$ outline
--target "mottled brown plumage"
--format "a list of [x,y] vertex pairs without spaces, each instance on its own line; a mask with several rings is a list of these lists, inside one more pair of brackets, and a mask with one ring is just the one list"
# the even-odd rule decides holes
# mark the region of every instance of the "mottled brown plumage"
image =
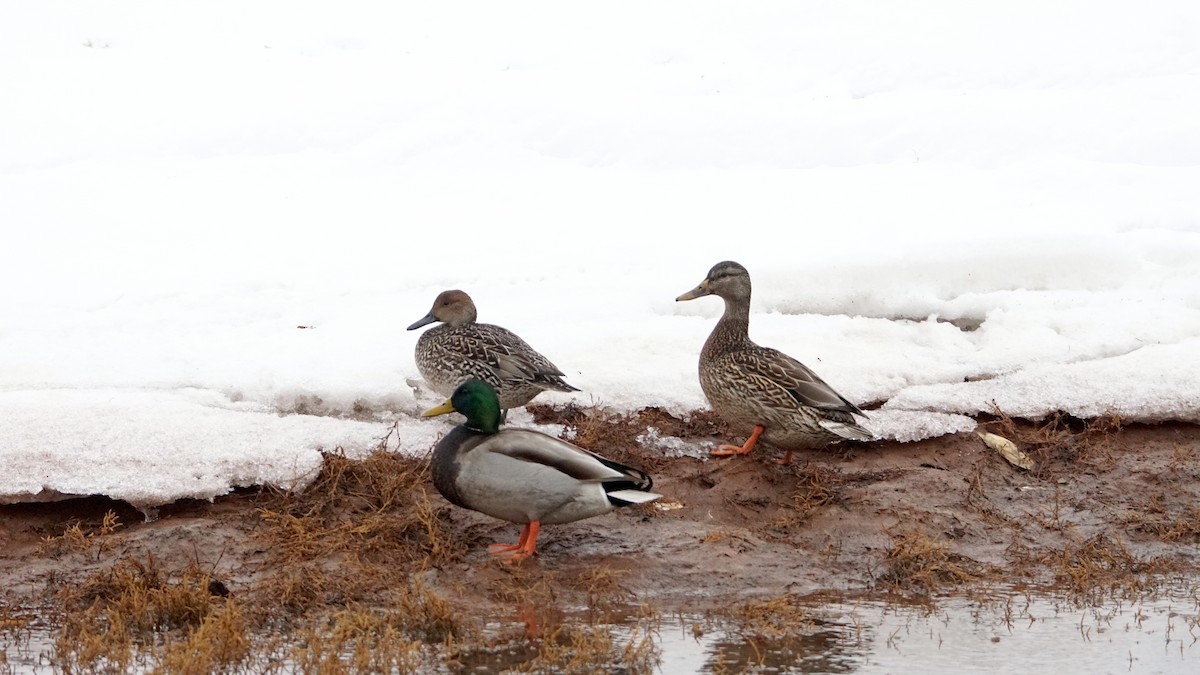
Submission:
[[566,392],[579,391],[563,380],[564,373],[514,333],[499,326],[476,322],[477,310],[471,298],[462,290],[448,290],[438,295],[429,314],[407,328],[412,330],[437,321],[444,323],[427,331],[418,339],[415,349],[415,360],[421,374],[431,389],[444,396],[450,396],[460,384],[469,379],[479,379],[495,387],[503,410],[526,404],[542,391],[551,390]]
[[798,361],[777,350],[756,345],[748,336],[751,284],[748,272],[738,263],[727,261],[713,267],[704,281],[693,290],[678,297],[677,301],[689,300],[708,295],[717,295],[725,301],[725,312],[703,346],[699,362],[699,377],[702,388],[711,405],[737,434],[750,434],[750,438],[744,446],[722,446],[712,452],[723,455],[748,453],[758,439],[787,451],[782,463],[790,463],[792,450],[818,448],[840,440],[872,440],[874,435],[855,421],[855,415],[866,416],[860,409],[835,391],[811,370]]

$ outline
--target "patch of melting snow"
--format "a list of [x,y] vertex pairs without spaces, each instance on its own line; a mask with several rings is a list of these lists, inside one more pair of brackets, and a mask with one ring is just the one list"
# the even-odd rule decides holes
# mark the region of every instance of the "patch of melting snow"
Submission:
[[643,434],[638,435],[635,439],[643,448],[660,452],[665,456],[673,458],[686,457],[705,459],[709,456],[707,445],[690,442],[678,437],[662,434],[658,428],[649,425]]
[[907,410],[886,408],[868,411],[869,416],[864,425],[873,431],[879,439],[903,442],[913,442],[935,437],[974,430],[977,422],[966,415],[920,410]]

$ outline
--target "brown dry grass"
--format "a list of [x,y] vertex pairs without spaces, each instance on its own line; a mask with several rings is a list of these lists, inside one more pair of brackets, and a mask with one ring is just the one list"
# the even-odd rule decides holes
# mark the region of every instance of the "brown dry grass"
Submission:
[[584,407],[569,403],[562,406],[553,406],[546,404],[533,404],[525,407],[533,416],[535,422],[541,424],[562,424],[565,428],[562,437],[579,446],[619,462],[626,463],[653,474],[670,463],[672,459],[643,452],[638,439],[650,426],[658,429],[661,435],[691,439],[719,437],[727,429],[713,411],[694,411],[681,418],[657,407],[643,408],[635,412],[617,412],[598,406]]
[[38,547],[37,554],[49,557],[60,557],[69,553],[77,552],[98,558],[107,551],[108,544],[105,537],[122,527],[119,517],[114,511],[108,509],[99,523],[93,527],[77,519],[73,519],[59,534],[44,536]]
[[840,471],[818,463],[809,463],[794,470],[796,478],[796,486],[788,509],[782,510],[774,523],[775,527],[785,528],[806,523],[815,514],[825,508],[845,502],[845,498],[842,493],[842,487],[846,480]]
[[884,530],[892,541],[884,552],[886,570],[880,577],[881,581],[896,590],[914,591],[928,595],[941,587],[962,585],[980,579],[983,575],[979,565],[972,560],[951,552],[948,544],[933,538],[921,529],[898,528]]
[[54,645],[56,662],[67,672],[96,670],[120,672],[136,666],[194,663],[196,668],[186,672],[198,672],[240,664],[249,654],[250,640],[236,602],[214,594],[213,579],[196,565],[173,571],[162,570],[152,555],[143,559],[123,558],[89,576],[77,585],[65,585],[57,594],[63,608],[62,624]]
[[1131,553],[1125,543],[1115,536],[1101,533],[1080,541],[1068,541],[1062,550],[1047,552],[1041,556],[1041,561],[1054,570],[1058,587],[1077,597],[1101,597],[1107,593],[1138,594],[1153,591],[1158,587],[1162,576],[1175,570],[1178,565],[1164,558],[1143,559]]
[[451,645],[452,654],[445,662],[453,672],[509,672],[586,674],[607,672],[636,674],[657,672],[661,654],[654,637],[658,619],[651,617],[633,623],[630,627],[618,630],[611,625],[602,625],[586,622],[565,621],[542,629],[537,636],[508,635],[470,645]]
[[1200,473],[1197,469],[1200,464],[1197,460],[1197,448],[1176,443],[1173,448],[1172,457],[1168,465],[1168,471],[1173,474],[1179,475],[1185,478],[1194,479],[1200,478]]
[[436,661],[434,652],[424,641],[410,637],[407,615],[403,612],[371,610],[357,605],[350,605],[300,630],[295,644],[288,652],[289,660],[299,672],[330,674],[341,673],[367,673],[412,672],[421,666],[432,666]]
[[342,605],[383,594],[405,602],[411,574],[461,559],[470,543],[449,523],[449,506],[438,505],[428,484],[427,462],[380,451],[358,461],[336,454],[326,455],[320,475],[301,493],[280,493],[258,509],[262,524],[258,534],[270,556],[265,565],[272,571],[256,589],[258,603],[274,614],[302,614],[309,606]]
[[1039,464],[1034,470],[1042,469],[1049,459],[1058,459],[1069,462],[1097,462],[1111,467],[1114,461],[1111,455],[1112,440],[1122,430],[1123,420],[1115,414],[1089,419],[1082,419],[1060,412],[1054,414],[1038,422],[1014,419],[993,403],[992,408],[994,419],[982,423],[983,428],[1013,441]]
[[782,595],[776,597],[742,602],[734,605],[726,610],[712,614],[710,618],[715,619],[732,633],[748,640],[774,640],[801,636],[813,630],[815,624],[810,610],[802,605],[797,597],[790,595]]
[[[253,593],[257,612],[266,606],[275,624],[283,613],[299,626],[300,646],[291,650],[291,659],[308,671],[321,673],[403,671],[422,664],[462,661],[500,645],[526,642],[528,635],[487,637],[478,623],[483,617],[464,618],[452,603],[421,583],[423,572],[456,564],[478,543],[449,520],[455,512],[434,494],[428,482],[427,462],[378,452],[360,461],[329,455],[319,477],[302,493],[281,495],[259,510],[264,524],[260,535],[271,554],[270,567],[277,572],[263,581]],[[593,568],[574,575],[528,566],[506,568],[486,585],[497,604],[516,606],[536,639],[504,663],[506,667],[543,672],[592,672],[598,664],[613,664],[630,672],[649,672],[658,657],[647,650],[654,644],[643,635],[620,639],[593,623],[607,624],[632,597],[621,585],[621,571]],[[566,623],[559,609],[564,591],[585,598],[590,624]],[[328,607],[340,605],[350,608],[330,615]]]
[[653,627],[640,625],[632,629],[628,637],[617,638],[610,626],[582,626],[562,624],[538,643],[536,655],[530,660],[515,667],[516,672],[545,673],[557,673],[585,675],[600,672],[616,672],[636,674],[654,672],[659,662],[660,653],[653,638]]
[[[401,672],[406,671],[653,672],[659,656],[653,633],[660,620],[636,591],[647,585],[634,554],[583,565],[552,555],[513,567],[494,564],[480,550],[503,525],[447,505],[429,485],[426,460],[379,452],[356,461],[330,453],[314,481],[304,490],[247,492],[216,505],[241,523],[248,546],[230,555],[239,563],[181,564],[130,545],[129,529],[147,533],[126,511],[127,529],[107,504],[93,507],[81,517],[38,530],[40,563],[61,559],[45,602],[55,610],[55,668],[63,672]],[[1081,462],[1103,479],[1120,420],[1082,422],[1061,416],[1037,424],[1000,417],[990,422],[995,432],[1012,437],[1038,460],[1038,470],[1012,483],[1010,469],[993,473],[989,460],[963,465],[964,510],[965,534],[953,534],[957,520],[926,520],[932,512],[922,504],[902,505],[901,521],[931,528],[899,527],[884,531],[889,543],[879,557],[881,534],[867,513],[871,546],[813,538],[811,520],[837,508],[861,517],[860,502],[872,498],[860,488],[907,476],[908,466],[857,472],[822,460],[783,469],[765,463],[679,462],[645,451],[636,439],[650,426],[682,439],[719,437],[724,429],[710,412],[676,417],[654,408],[622,415],[594,408],[532,406],[539,421],[563,423],[575,443],[657,474],[722,517],[698,527],[696,540],[751,561],[759,538],[778,543],[782,527],[795,552],[844,570],[880,564],[876,589],[926,594],[979,582],[968,591],[997,580],[996,571],[954,552],[984,529],[997,547],[1005,545],[989,526],[1003,526],[1013,537],[1003,581],[1058,581],[1063,589],[1078,595],[1150,589],[1172,570],[1169,560],[1136,556],[1113,534],[1084,538],[1097,529],[1076,514],[1105,500],[1121,504],[1128,528],[1160,543],[1200,540],[1200,508],[1177,496],[1164,480],[1141,502],[1112,492],[1084,493],[1068,482],[1058,495],[1050,471],[1074,472]],[[751,644],[804,637],[815,629],[801,598],[786,596],[736,602],[708,617]],[[0,596],[0,633],[28,630],[27,605],[7,605]],[[1166,476],[1176,483],[1195,474],[1193,448],[1180,446]],[[731,490],[718,479],[745,478],[754,489]],[[1045,482],[1036,491],[1018,492],[1030,480]],[[980,560],[1005,564],[963,549]]]
[[1135,531],[1150,534],[1165,542],[1200,542],[1200,506],[1191,504],[1171,506],[1177,503],[1167,491],[1159,491],[1134,502],[1121,522]]
[[[259,500],[257,536],[266,555],[251,582],[231,591],[194,562],[179,570],[164,569],[153,555],[123,557],[74,584],[63,580],[55,598],[63,609],[54,657],[65,671],[123,671],[134,668],[170,672],[203,672],[242,667],[268,672],[282,667],[280,659],[266,658],[271,652],[305,672],[325,673],[403,671],[429,659],[435,646],[468,632],[449,603],[422,585],[420,572],[461,559],[469,544],[449,526],[447,505],[437,505],[429,491],[425,461],[377,452],[362,460],[351,460],[339,454],[328,454],[319,475],[305,491],[265,494]],[[76,524],[42,546],[49,553],[77,551],[101,557],[109,550],[99,543],[120,524],[108,516],[99,530],[89,532]],[[283,629],[291,638],[269,637]]]
[[658,407],[646,407],[630,413],[616,413],[599,406],[581,406],[571,403],[560,406],[535,403],[526,407],[538,424],[560,424],[578,429],[590,426],[596,419],[620,422],[629,426],[634,433],[624,435],[631,437],[643,433],[647,427],[656,427],[662,434],[683,438],[718,437],[728,428],[713,410],[696,410],[680,417]]
[[461,556],[461,548],[448,527],[447,508],[434,506],[429,489],[427,462],[378,451],[361,460],[352,460],[337,454],[326,455],[323,467],[315,481],[301,493],[283,493],[258,510],[265,524],[261,536],[284,562],[327,556],[350,551],[364,562],[377,562],[384,557],[393,563],[426,562],[433,565],[447,563]]
[[1160,505],[1156,508],[1151,505],[1143,512],[1129,518],[1127,524],[1133,525],[1137,530],[1155,535],[1162,540],[1168,542],[1186,541],[1191,542],[1200,542],[1200,506],[1193,505],[1188,507],[1181,512],[1171,513]]

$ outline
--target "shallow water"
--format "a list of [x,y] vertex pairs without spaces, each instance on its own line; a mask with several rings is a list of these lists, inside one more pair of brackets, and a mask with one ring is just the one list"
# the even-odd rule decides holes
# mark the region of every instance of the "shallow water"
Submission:
[[705,625],[703,618],[683,616],[666,622],[660,629],[661,671],[666,674],[716,672],[809,673],[959,673],[965,670],[990,673],[1084,672],[1091,673],[1200,673],[1200,600],[1182,591],[1172,596],[1134,602],[1113,601],[1089,608],[1049,596],[1013,595],[983,601],[958,597],[940,597],[933,606],[904,606],[876,601],[812,604],[809,625],[790,637],[765,638],[746,635],[728,625],[697,636],[693,627]]
[[[651,630],[661,673],[667,675],[720,672],[779,673],[946,673],[977,672],[1028,675],[1032,673],[1200,673],[1200,592],[1194,584],[1182,584],[1169,591],[1159,591],[1153,599],[1125,600],[1108,599],[1101,603],[1081,603],[1050,595],[1021,592],[993,593],[987,596],[943,596],[925,604],[901,604],[879,600],[807,599],[793,607],[786,621],[732,619],[687,614],[662,617]],[[0,673],[55,673],[50,661],[53,640],[47,626],[37,625],[19,632],[0,634]],[[482,657],[462,670],[489,673],[526,664],[536,650],[524,641]],[[621,640],[641,639],[647,628],[645,619],[607,627]],[[621,667],[601,668],[600,672],[625,672]]]

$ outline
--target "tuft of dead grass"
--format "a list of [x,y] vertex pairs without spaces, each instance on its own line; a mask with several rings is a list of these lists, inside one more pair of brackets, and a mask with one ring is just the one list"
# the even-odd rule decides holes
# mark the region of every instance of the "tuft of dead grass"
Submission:
[[1158,584],[1158,577],[1174,570],[1177,565],[1163,558],[1142,559],[1134,555],[1120,539],[1104,533],[1100,533],[1081,541],[1068,541],[1062,550],[1048,552],[1040,559],[1054,570],[1056,581],[1074,596],[1091,596],[1108,592],[1120,592],[1132,594],[1153,590]]
[[30,620],[28,615],[11,606],[2,600],[0,600],[0,634],[19,631],[27,626]]
[[982,576],[978,564],[963,556],[951,552],[947,544],[934,539],[922,530],[916,529],[897,528],[884,530],[892,541],[885,549],[886,572],[879,579],[898,590],[908,590],[928,594],[945,585],[961,585],[978,579]]
[[661,653],[654,638],[653,629],[644,624],[633,626],[625,640],[614,634],[613,627],[561,624],[538,643],[533,658],[512,668],[515,672],[542,673],[563,673],[569,675],[582,675],[600,672],[617,672],[634,674],[655,672],[660,660]]
[[1182,509],[1173,511],[1167,504],[1172,500],[1163,492],[1157,492],[1136,505],[1123,520],[1123,524],[1133,528],[1137,531],[1152,534],[1165,542],[1200,542],[1200,506],[1190,504]]
[[418,579],[413,578],[407,586],[403,588],[388,608],[389,615],[401,622],[407,635],[432,643],[444,642],[464,633],[453,607],[445,600],[425,587]]
[[642,408],[630,414],[617,414],[598,406],[581,406],[573,402],[558,406],[540,403],[525,406],[538,424],[560,424],[577,429],[591,426],[596,419],[624,422],[637,427],[633,436],[643,433],[647,427],[656,427],[662,434],[683,438],[709,437],[720,436],[728,427],[713,410],[694,410],[681,418],[659,407],[653,406]]
[[1183,513],[1170,514],[1163,508],[1146,512],[1130,519],[1129,523],[1135,526],[1138,530],[1152,534],[1167,542],[1187,541],[1192,542],[1200,542],[1200,506],[1193,505],[1186,508]]
[[811,463],[795,470],[797,481],[795,491],[792,496],[790,508],[782,511],[775,520],[774,527],[784,528],[807,522],[817,512],[827,507],[844,502],[842,488],[845,481],[840,471],[822,464]]
[[658,407],[646,407],[634,412],[616,412],[600,406],[581,406],[573,403],[560,406],[537,404],[526,406],[537,424],[560,424],[564,426],[563,439],[616,461],[630,464],[653,474],[664,469],[671,460],[656,453],[644,453],[638,438],[646,433],[648,428],[657,429],[660,435],[681,438],[707,438],[720,436],[728,428],[713,411],[694,411],[683,417],[676,416]]
[[202,675],[246,663],[250,659],[253,644],[249,627],[238,602],[226,601],[220,611],[214,611],[203,617],[198,625],[189,629],[183,639],[165,642],[158,659],[160,671],[185,675]]
[[160,569],[154,557],[148,554],[145,559],[123,558],[110,567],[97,571],[78,585],[65,587],[58,592],[66,607],[80,609],[99,608],[109,615],[110,624],[115,622],[115,617],[122,618],[132,632],[144,633],[198,625],[202,619],[213,611],[215,597],[210,591],[211,577],[194,564],[176,573],[170,573]]
[[628,575],[628,571],[602,567],[594,567],[581,572],[578,578],[572,581],[572,586],[582,590],[586,596],[588,608],[606,620],[613,613],[633,602],[634,594],[622,585],[622,580]]
[[289,653],[289,658],[297,671],[327,674],[362,673],[414,672],[421,666],[432,666],[435,662],[433,650],[420,640],[412,638],[408,630],[407,613],[371,610],[358,605],[352,605],[333,614],[300,632],[298,641]]
[[1200,477],[1200,472],[1196,472],[1198,464],[1197,459],[1197,449],[1192,446],[1176,443],[1173,447],[1172,456],[1168,464],[1168,471],[1174,474],[1178,474],[1190,478],[1195,478]]
[[[174,572],[161,569],[152,555],[144,558],[125,558],[85,578],[80,584],[66,585],[58,591],[58,598],[66,610],[54,644],[55,657],[66,671],[124,670],[135,664],[154,663],[165,655],[177,661],[186,653],[197,664],[203,662],[209,667],[235,665],[247,656],[249,649],[246,627],[232,600],[213,595],[211,591],[213,579],[195,564]],[[161,644],[179,643],[160,653]]]
[[812,631],[815,624],[809,611],[792,595],[786,594],[777,597],[748,601],[736,604],[712,617],[728,627],[731,632],[749,640],[774,640],[799,637]]
[[[647,464],[639,451],[638,437],[646,428],[638,422],[635,414],[616,413],[602,408],[595,407],[587,409],[577,409],[564,419],[564,436],[574,444],[618,461],[638,465]],[[649,471],[653,471],[653,467],[641,466]]]
[[[436,503],[428,490],[427,462],[379,452],[355,462],[340,454],[326,454],[320,474],[306,490],[260,496],[256,534],[264,556],[252,578],[233,596],[226,585],[193,563],[181,570],[165,570],[153,555],[128,556],[76,583],[62,580],[56,598],[64,610],[53,657],[69,672],[147,670],[198,673],[250,667],[261,672],[277,671],[281,664],[265,655],[278,652],[304,672],[401,672],[433,662],[436,647],[467,634],[451,604],[421,584],[422,571],[459,560],[468,546],[450,525],[450,507]],[[93,549],[92,540],[117,526],[110,518],[97,533],[69,527],[57,546]],[[288,638],[265,638],[280,629]]]
[[1112,441],[1122,428],[1123,420],[1116,414],[1087,419],[1078,418],[1061,412],[1057,412],[1038,422],[1014,419],[993,402],[991,406],[995,419],[985,424],[988,430],[1015,442],[1041,464],[1052,458],[1075,462],[1098,462],[1111,466],[1115,461],[1111,453]]
[[94,527],[88,526],[77,518],[71,521],[60,534],[43,537],[36,551],[37,555],[56,558],[72,552],[85,554],[97,560],[110,548],[105,538],[123,526],[117,514],[111,508],[104,515],[100,523]]
[[257,535],[269,553],[269,574],[257,590],[259,599],[271,608],[300,614],[312,605],[344,604],[383,592],[408,587],[410,574],[460,561],[469,546],[462,533],[451,525],[450,507],[435,502],[428,481],[428,462],[378,451],[359,461],[338,454],[327,454],[317,479],[301,493],[282,493],[258,510],[262,522]]

